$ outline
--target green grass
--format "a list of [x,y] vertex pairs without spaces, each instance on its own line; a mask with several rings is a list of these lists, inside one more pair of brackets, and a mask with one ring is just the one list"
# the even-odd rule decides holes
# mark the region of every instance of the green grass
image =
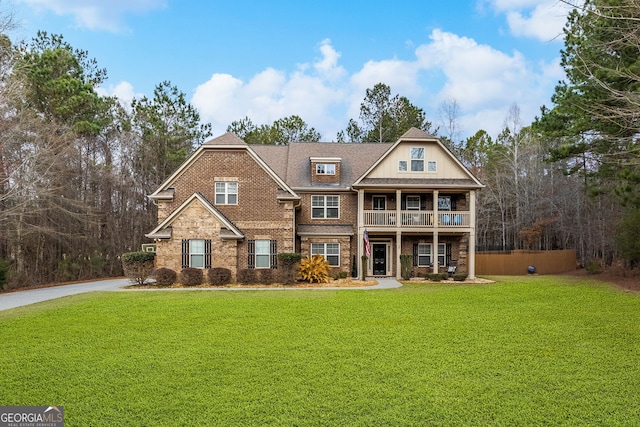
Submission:
[[484,426],[637,425],[640,419],[640,296],[600,284],[559,277],[509,277],[489,285],[439,284],[411,284],[397,290],[291,291],[193,291],[88,293],[0,313],[0,405],[64,405],[66,426],[372,426]]

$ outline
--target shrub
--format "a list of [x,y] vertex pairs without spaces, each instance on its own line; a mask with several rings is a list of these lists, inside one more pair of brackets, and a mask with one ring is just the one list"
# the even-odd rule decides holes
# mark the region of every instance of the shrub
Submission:
[[8,281],[9,271],[9,263],[3,259],[1,257],[0,260],[0,290],[3,290],[5,285]]
[[280,273],[281,279],[284,283],[291,284],[295,283],[296,275],[296,265],[300,262],[301,258],[301,254],[297,253],[278,253],[278,259],[280,263]]
[[232,275],[230,270],[226,268],[222,268],[218,267],[219,268],[212,268],[208,270],[207,274],[209,283],[215,286],[223,286],[229,284],[231,280]]
[[185,286],[196,286],[202,284],[203,280],[203,270],[196,268],[192,268],[188,267],[190,268],[185,268],[181,270],[179,280],[180,283]]
[[329,279],[329,263],[321,254],[317,254],[312,257],[307,257],[301,260],[298,270],[298,277],[302,280],[311,283],[328,283]]
[[453,274],[453,280],[456,281],[465,281],[467,277],[467,274],[465,273],[457,273]]
[[587,273],[590,274],[598,274],[602,273],[602,266],[599,261],[594,260],[590,260],[587,264],[585,268]]
[[412,265],[413,255],[407,254],[401,254],[400,256],[401,270],[401,276],[404,280],[408,280],[411,278],[412,274]]
[[143,252],[131,252],[122,254],[121,259],[125,276],[128,277],[131,282],[138,285],[142,285],[151,274],[154,264],[154,260],[155,254],[150,252]]
[[177,273],[173,270],[168,268],[158,268],[154,273],[155,280],[158,286],[169,286],[173,285],[176,281],[177,277]]
[[342,272],[338,272],[334,277],[335,280],[345,279],[348,277],[348,273],[344,271],[340,271]]
[[277,281],[276,278],[277,274],[277,270],[275,270],[268,268],[270,269],[260,269],[256,270],[257,278],[257,282],[267,285],[272,284]]
[[448,278],[448,273],[430,273],[425,276],[430,280],[436,282],[437,282],[449,279]]
[[253,284],[257,282],[257,274],[255,269],[242,269],[238,271],[237,276],[237,281],[242,284]]

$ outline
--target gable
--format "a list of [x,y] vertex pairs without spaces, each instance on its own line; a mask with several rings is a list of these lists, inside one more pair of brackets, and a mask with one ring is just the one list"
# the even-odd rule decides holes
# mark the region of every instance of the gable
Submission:
[[239,239],[244,237],[241,231],[218,210],[200,193],[195,193],[186,200],[151,232],[145,236],[152,239],[167,239],[171,238],[174,226],[185,228],[194,228],[206,230],[208,233],[217,234],[224,238]]
[[[174,189],[180,180],[192,183],[195,175],[198,181],[204,179],[211,179],[213,173],[217,176],[230,177],[237,176],[239,170],[252,169],[261,174],[266,174],[265,178],[274,182],[274,187],[278,188],[282,197],[294,199],[298,197],[269,165],[262,160],[251,148],[235,135],[228,133],[204,143],[170,176],[148,197],[152,199],[163,200],[173,200]],[[220,156],[229,156],[239,160],[230,160],[224,159]],[[214,160],[212,165],[210,160],[213,155],[220,160]],[[170,191],[170,197],[164,197]]]
[[[368,178],[444,179],[469,179],[469,174],[450,154],[442,145],[435,141],[401,141],[367,174]],[[414,166],[422,165],[416,171],[412,166],[412,160]]]

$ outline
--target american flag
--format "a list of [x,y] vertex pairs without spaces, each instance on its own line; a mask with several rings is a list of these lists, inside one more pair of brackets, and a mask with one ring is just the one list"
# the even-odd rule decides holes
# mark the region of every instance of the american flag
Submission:
[[370,254],[370,244],[369,239],[368,232],[365,228],[364,235],[365,250],[366,256],[369,256]]

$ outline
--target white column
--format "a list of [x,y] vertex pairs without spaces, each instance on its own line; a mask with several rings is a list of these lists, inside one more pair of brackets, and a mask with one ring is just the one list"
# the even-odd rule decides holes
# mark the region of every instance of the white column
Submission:
[[468,279],[475,279],[475,255],[476,237],[475,233],[476,219],[476,196],[475,191],[471,190],[470,193],[470,197],[469,199],[470,205],[469,209],[470,213],[470,229],[468,242],[469,248],[467,256],[468,274]]
[[396,247],[395,252],[396,252],[395,256],[396,264],[396,278],[400,279],[402,277],[401,272],[401,266],[400,259],[402,244],[402,234],[399,228],[396,232]]
[[438,273],[438,233],[439,227],[438,204],[439,190],[434,190],[433,195],[433,211],[434,216],[433,225],[434,229],[433,234],[433,273]]
[[362,261],[361,257],[365,254],[364,247],[364,211],[364,190],[360,189],[358,191],[358,201],[357,208],[358,212],[357,217],[358,224],[357,229],[357,253],[356,260],[357,266],[358,278],[362,278]]
[[402,239],[401,216],[401,199],[402,195],[401,190],[397,189],[396,192],[396,219],[395,223],[396,229],[396,252],[395,256],[396,262],[396,278],[401,278],[401,268],[400,259],[402,244]]

